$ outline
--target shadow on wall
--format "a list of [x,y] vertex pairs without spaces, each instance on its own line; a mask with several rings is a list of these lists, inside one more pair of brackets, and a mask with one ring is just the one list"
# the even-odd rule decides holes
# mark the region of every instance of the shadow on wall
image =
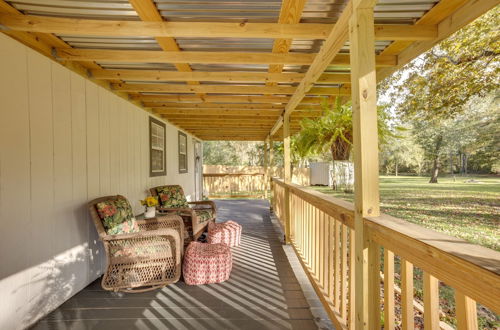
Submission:
[[[51,260],[33,267],[28,270],[31,274],[31,281],[27,285],[29,286],[30,298],[27,306],[28,310],[21,324],[22,327],[28,327],[67,300],[87,285],[86,267],[87,257],[87,244],[83,244],[66,251],[56,256]],[[32,296],[32,292],[37,294]]]
[[[5,314],[0,319],[0,328],[4,329],[28,327],[63,303],[101,275],[105,263],[103,243],[98,239],[97,232],[85,204],[72,209],[61,210],[61,215],[54,214],[55,227],[60,224],[62,228],[56,228],[51,235],[51,248],[45,252],[41,246],[39,251],[27,251],[31,256],[31,266],[0,279],[0,287],[3,291],[2,298],[2,306],[6,307]],[[36,238],[31,246],[37,248]],[[63,214],[73,214],[73,217],[63,216]],[[30,230],[37,230],[35,226]],[[63,220],[68,222],[63,224]]]

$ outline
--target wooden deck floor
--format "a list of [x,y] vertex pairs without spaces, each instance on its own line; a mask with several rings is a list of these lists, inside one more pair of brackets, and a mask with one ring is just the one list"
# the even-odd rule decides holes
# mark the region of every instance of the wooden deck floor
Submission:
[[283,246],[280,240],[282,235],[276,222],[272,221],[269,214],[269,204],[263,200],[228,200],[217,202],[219,210],[218,221],[233,219],[243,225],[242,247],[233,248],[234,266],[230,280],[224,283],[199,286],[188,286],[181,282],[153,292],[134,294],[113,293],[101,290],[99,280],[91,284],[35,325],[33,329],[212,329],[298,329],[302,330],[315,329],[333,329],[320,302],[308,281],[295,255],[289,246]]

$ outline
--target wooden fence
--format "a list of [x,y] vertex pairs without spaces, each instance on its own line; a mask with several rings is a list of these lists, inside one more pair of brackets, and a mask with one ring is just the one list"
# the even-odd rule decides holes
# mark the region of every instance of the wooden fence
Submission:
[[242,197],[247,197],[258,198],[265,197],[269,184],[265,181],[266,175],[259,173],[254,173],[250,174],[242,173],[221,173],[213,174],[203,173],[203,185],[204,193],[207,197],[212,198]]
[[[478,329],[476,301],[498,314],[500,310],[500,253],[407,222],[387,215],[368,217],[364,219],[366,238],[364,243],[368,250],[368,271],[365,278],[369,292],[367,304],[370,330],[380,328],[381,313],[383,308],[384,329],[396,329],[396,304],[401,313],[401,329],[414,329],[415,310],[423,313],[425,329],[451,329],[450,325],[440,321],[439,288],[440,281],[454,289],[458,329]],[[282,180],[274,178],[271,185],[273,192],[273,209],[321,300],[337,328],[354,329],[354,303],[355,279],[354,268],[355,245],[354,234],[354,204],[293,184],[286,184]],[[423,275],[423,306],[414,299],[414,274],[416,266]],[[399,275],[395,269],[395,263],[400,267]],[[396,278],[400,281],[400,286],[395,285]],[[381,288],[382,282],[384,291],[382,296]],[[395,300],[396,294],[401,299]]]
[[[203,188],[205,196],[214,198],[239,197],[265,197],[270,188],[269,177],[265,175],[265,168],[260,166],[234,166],[212,165],[203,165]],[[295,168],[293,171],[293,182],[302,185],[309,185],[309,168]],[[274,176],[283,177],[283,168],[273,167],[270,170],[270,177]]]

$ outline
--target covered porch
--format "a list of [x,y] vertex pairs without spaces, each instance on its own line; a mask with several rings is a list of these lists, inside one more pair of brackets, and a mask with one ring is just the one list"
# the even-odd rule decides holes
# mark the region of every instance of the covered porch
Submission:
[[175,283],[160,290],[144,293],[128,294],[105,291],[100,287],[100,279],[96,280],[37,323],[32,329],[212,329],[298,329],[302,330],[317,329],[334,329],[330,320],[291,247],[283,244],[283,234],[276,218],[271,217],[267,200],[221,200],[217,202],[220,221],[235,220],[244,227],[241,246],[233,249],[234,264],[230,279],[224,283],[200,286],[189,286],[182,282]]
[[[56,5],[34,0],[0,0],[0,108],[0,199],[2,227],[0,281],[0,327],[22,330],[36,322],[35,329],[138,328],[289,329],[330,328],[344,329],[413,328],[416,315],[423,316],[425,329],[449,329],[440,319],[439,283],[453,287],[458,329],[477,329],[477,304],[500,313],[500,253],[422,228],[380,213],[378,177],[377,83],[495,6],[498,0],[427,0],[423,1],[357,0],[323,1],[315,0],[241,1],[229,9],[226,2],[214,1],[204,5],[145,0],[85,2],[55,1]],[[243,246],[235,251],[235,269],[229,282],[193,288],[177,283],[155,292],[124,295],[102,291],[96,281],[105,267],[105,252],[89,216],[86,202],[107,195],[126,195],[136,215],[145,210],[139,203],[155,185],[181,184],[193,200],[201,199],[200,144],[209,140],[267,141],[263,156],[267,167],[272,163],[270,141],[284,141],[283,179],[274,178],[269,170],[263,176],[264,191],[271,190],[272,219],[267,202],[254,200],[221,202],[219,219],[233,219],[243,224]],[[301,119],[322,116],[322,104],[338,97],[352,102],[355,191],[354,205],[292,184],[291,136],[299,130]],[[414,273],[421,272],[423,304],[415,301]]]

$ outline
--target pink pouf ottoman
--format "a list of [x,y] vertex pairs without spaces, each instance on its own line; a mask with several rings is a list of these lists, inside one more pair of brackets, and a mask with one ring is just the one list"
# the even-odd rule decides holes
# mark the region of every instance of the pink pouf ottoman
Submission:
[[183,274],[185,283],[189,285],[195,285],[215,283],[219,283],[228,280],[229,278],[232,267],[232,256],[230,248],[224,244],[211,244],[196,242],[191,242],[185,252],[183,267]]
[[239,246],[241,239],[242,226],[237,223],[231,220],[221,223],[209,223],[208,230],[208,243],[214,244],[215,243],[223,243],[230,247]]

